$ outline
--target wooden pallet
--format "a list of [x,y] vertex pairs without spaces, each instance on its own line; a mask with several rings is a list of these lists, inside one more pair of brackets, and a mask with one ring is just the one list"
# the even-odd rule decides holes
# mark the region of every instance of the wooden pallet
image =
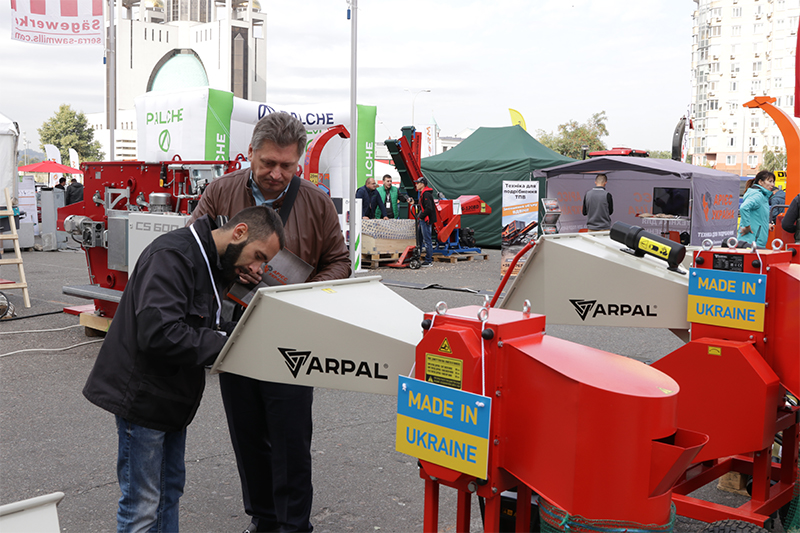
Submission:
[[457,262],[479,260],[488,260],[488,254],[476,253],[468,253],[466,254],[454,254],[447,256],[439,254],[434,254],[433,257],[434,262],[457,263]]
[[362,267],[367,268],[377,268],[399,260],[401,253],[391,252],[393,253],[376,253],[362,254],[361,263]]

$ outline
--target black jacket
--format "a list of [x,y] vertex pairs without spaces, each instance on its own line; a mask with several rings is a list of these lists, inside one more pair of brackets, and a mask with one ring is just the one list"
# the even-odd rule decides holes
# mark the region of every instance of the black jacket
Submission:
[[362,199],[362,217],[374,218],[375,212],[379,199],[377,190],[370,190],[365,185],[357,189],[355,197]]
[[[226,338],[215,330],[216,302],[207,265],[188,226],[160,236],[143,251],[127,284],[111,325],[83,391],[84,396],[94,404],[137,425],[165,432],[182,430],[192,421],[200,402],[205,382],[204,365],[211,364],[224,345]],[[215,226],[208,216],[195,221],[194,226],[207,254],[218,289],[222,287],[221,267],[211,233]]]
[[420,220],[427,221],[431,226],[437,221],[436,212],[436,207],[434,202],[432,189],[426,186],[418,196],[421,198],[419,202],[421,209],[419,216]]
[[66,189],[65,196],[65,204],[70,205],[74,203],[80,202],[84,200],[84,187],[80,182],[71,183]]

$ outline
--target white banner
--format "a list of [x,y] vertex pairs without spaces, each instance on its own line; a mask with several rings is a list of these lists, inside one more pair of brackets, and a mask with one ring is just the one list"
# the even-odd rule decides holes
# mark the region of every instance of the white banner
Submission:
[[89,45],[102,45],[104,35],[103,0],[11,0],[12,16],[11,39],[24,42],[60,46]]
[[[47,160],[62,164],[61,156],[60,152],[56,146],[51,144],[45,144],[44,147],[46,155]],[[48,186],[53,186],[57,184],[62,175],[61,173],[51,173],[48,175],[49,179]]]
[[69,148],[68,151],[70,158],[70,165],[72,168],[79,169],[80,162],[79,160],[79,156],[76,150],[72,148]]
[[436,155],[436,124],[421,125],[418,130],[421,134],[421,152],[420,157],[424,158]]
[[[319,135],[332,126],[344,125],[353,136],[355,130],[350,125],[349,104],[343,102],[324,103],[308,105],[278,105],[255,102],[234,97],[231,119],[231,141],[230,156],[232,160],[239,153],[246,156],[255,124],[266,115],[275,112],[286,112],[298,118],[306,127],[309,144]],[[330,178],[331,197],[343,198],[349,196],[349,157],[348,140],[337,136],[328,141],[320,156],[319,167],[320,174],[329,174]],[[300,164],[304,163],[301,157]]]
[[539,183],[536,181],[503,181],[502,206],[502,224],[504,227],[509,224],[517,221],[523,225],[527,225],[531,222],[538,221]]

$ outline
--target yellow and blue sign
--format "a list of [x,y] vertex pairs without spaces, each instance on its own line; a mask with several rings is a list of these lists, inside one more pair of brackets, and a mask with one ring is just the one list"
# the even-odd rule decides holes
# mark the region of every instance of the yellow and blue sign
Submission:
[[766,275],[761,275],[729,271],[691,268],[689,282],[687,319],[689,322],[762,332],[764,328],[764,318],[766,295]]
[[396,439],[396,450],[423,460],[483,479],[487,478],[491,404],[491,398],[411,378],[399,376]]

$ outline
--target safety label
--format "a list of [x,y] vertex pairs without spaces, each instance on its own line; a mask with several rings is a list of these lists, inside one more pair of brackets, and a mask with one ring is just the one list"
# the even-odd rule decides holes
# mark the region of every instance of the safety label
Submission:
[[396,450],[429,462],[484,479],[487,474],[490,430],[491,398],[417,380],[399,375],[396,435]]
[[667,246],[645,237],[642,237],[639,242],[638,246],[641,250],[649,252],[665,259],[669,257],[670,248]]
[[463,361],[459,359],[426,353],[425,376],[425,381],[427,382],[445,386],[457,389],[462,389]]

